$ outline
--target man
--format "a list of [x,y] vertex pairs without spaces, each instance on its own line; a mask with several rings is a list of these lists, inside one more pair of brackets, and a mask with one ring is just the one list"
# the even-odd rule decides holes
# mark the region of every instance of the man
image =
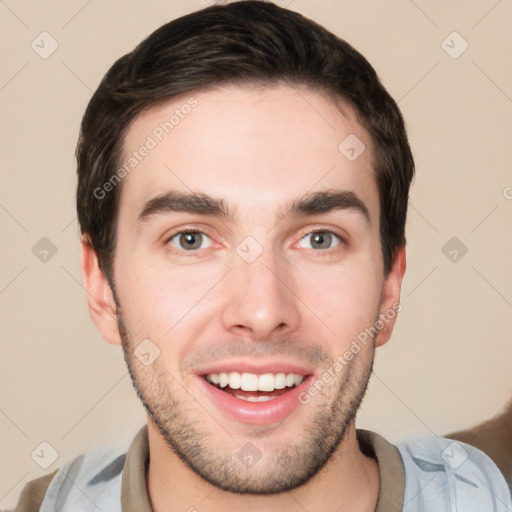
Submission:
[[479,450],[440,437],[393,446],[377,434],[355,429],[355,416],[370,378],[375,348],[389,340],[400,305],[400,287],[405,268],[405,226],[408,192],[415,169],[401,114],[368,62],[348,44],[296,13],[265,2],[250,1],[210,7],[166,24],[112,66],[91,100],[84,117],[77,151],[78,169],[77,211],[82,233],[82,268],[91,317],[105,340],[122,348],[135,387],[149,417],[127,451],[101,449],[82,455],[46,477],[27,484],[17,510],[188,511],[246,510],[373,511],[507,510],[511,500],[503,477],[492,461]]

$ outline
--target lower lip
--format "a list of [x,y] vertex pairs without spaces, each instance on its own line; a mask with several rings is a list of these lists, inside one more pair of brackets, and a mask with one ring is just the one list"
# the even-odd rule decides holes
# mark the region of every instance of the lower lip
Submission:
[[247,423],[257,425],[264,425],[279,422],[289,416],[300,403],[299,398],[300,393],[307,389],[312,376],[308,376],[302,383],[289,391],[274,399],[262,402],[251,402],[237,398],[209,384],[202,376],[198,376],[200,383],[209,397],[215,404],[220,409],[232,419],[238,422]]

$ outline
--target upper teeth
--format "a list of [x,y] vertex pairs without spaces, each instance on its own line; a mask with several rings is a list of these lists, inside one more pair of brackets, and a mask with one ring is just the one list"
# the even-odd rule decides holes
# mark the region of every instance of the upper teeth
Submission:
[[214,373],[205,375],[206,380],[214,384],[219,384],[221,388],[228,386],[233,389],[241,389],[244,391],[273,391],[276,389],[281,389],[298,385],[304,380],[304,376],[290,373],[291,374],[279,373],[275,374],[269,373],[260,375],[248,373],[229,372],[231,373]]

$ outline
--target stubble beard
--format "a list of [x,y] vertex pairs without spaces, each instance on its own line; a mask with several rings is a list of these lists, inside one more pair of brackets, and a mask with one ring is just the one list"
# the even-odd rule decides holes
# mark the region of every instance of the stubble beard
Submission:
[[[291,490],[305,483],[323,468],[342,442],[366,392],[374,361],[374,347],[372,342],[346,365],[337,389],[326,388],[307,404],[298,407],[315,407],[315,412],[311,420],[302,426],[303,434],[294,442],[262,454],[262,458],[253,466],[247,467],[237,456],[236,449],[228,449],[235,444],[227,431],[213,418],[204,419],[205,410],[196,401],[158,361],[148,368],[142,365],[134,355],[135,344],[118,306],[117,316],[125,360],[136,392],[149,416],[168,446],[196,475],[220,489],[237,494],[269,495]],[[271,434],[274,440],[279,434],[279,426],[273,425],[268,434],[256,436],[259,440]],[[226,438],[220,441],[216,433]],[[197,414],[199,410],[203,418]]]

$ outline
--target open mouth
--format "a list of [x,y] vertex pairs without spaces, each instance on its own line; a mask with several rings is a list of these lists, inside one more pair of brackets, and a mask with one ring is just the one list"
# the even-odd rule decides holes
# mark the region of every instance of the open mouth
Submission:
[[[258,366],[249,361],[223,361],[209,367],[204,367],[196,374],[201,388],[205,391],[205,395],[212,403],[216,407],[231,420],[235,421],[239,424],[266,425],[274,424],[281,422],[290,417],[292,422],[296,415],[291,416],[301,403],[299,396],[310,384],[314,377],[314,370],[284,361],[266,361],[264,366]],[[298,415],[303,414],[299,408]]]
[[307,376],[291,373],[270,373],[260,374],[248,373],[230,372],[228,373],[212,373],[203,375],[203,378],[212,386],[241,400],[252,402],[262,402],[272,400],[279,397],[293,389],[302,383]]

